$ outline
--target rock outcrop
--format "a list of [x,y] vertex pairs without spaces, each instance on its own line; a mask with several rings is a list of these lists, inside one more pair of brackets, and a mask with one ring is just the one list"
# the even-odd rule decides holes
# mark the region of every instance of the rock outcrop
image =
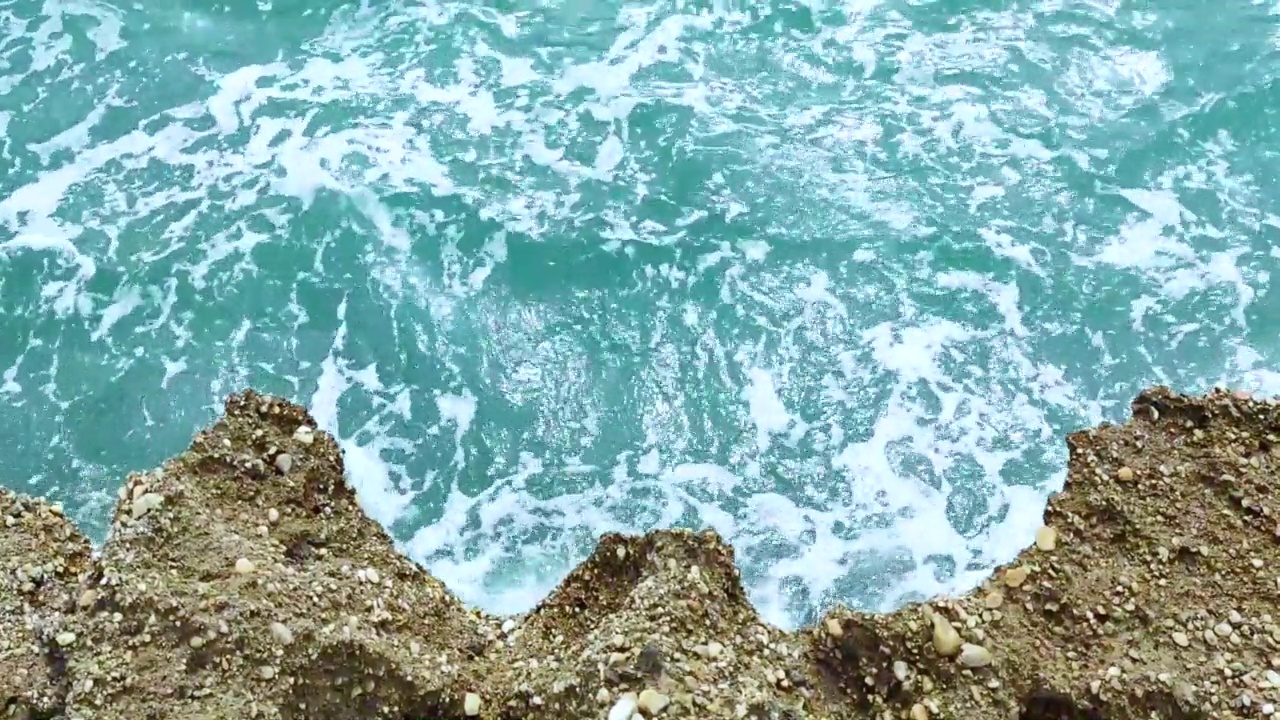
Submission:
[[98,556],[56,507],[0,490],[0,717],[123,720],[246,718],[309,720],[488,718],[542,720],[670,718],[1001,720],[1254,718],[1272,715],[1280,698],[1280,404],[1219,392],[1193,399],[1156,387],[1135,399],[1131,422],[1071,434],[1067,487],[1050,501],[1034,544],[974,591],[876,616],[836,608],[814,627],[789,633],[762,622],[743,592],[731,549],[712,532],[658,531],[640,537],[604,536],[594,553],[533,611],[501,619],[465,607],[435,579],[398,553],[384,530],[364,515],[344,477],[340,449],[299,406],[249,391],[228,398],[224,417],[196,436],[190,448],[155,471],[130,476],[121,491],[111,534]]
[[76,639],[66,628],[68,619],[76,614],[83,580],[92,574],[91,549],[88,540],[62,515],[61,508],[0,490],[0,700],[5,708],[37,717],[53,717],[63,708],[67,693],[66,658]]

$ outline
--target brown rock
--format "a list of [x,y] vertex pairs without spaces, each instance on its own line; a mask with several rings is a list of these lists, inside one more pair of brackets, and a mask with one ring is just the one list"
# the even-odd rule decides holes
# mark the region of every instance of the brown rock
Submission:
[[[483,623],[423,570],[395,551],[385,531],[362,513],[344,476],[341,454],[331,435],[316,433],[310,446],[293,438],[297,427],[316,424],[301,407],[251,392],[229,397],[222,419],[197,435],[189,449],[152,473],[130,476],[128,498],[139,485],[165,498],[138,522],[131,522],[131,504],[121,501],[111,535],[97,562],[109,581],[97,588],[102,600],[120,614],[78,614],[68,625],[78,638],[66,668],[68,716],[88,720],[133,720],[150,717],[229,718],[329,718],[461,715],[465,691],[473,685],[464,649],[484,639]],[[255,474],[245,459],[263,456],[270,447],[291,449],[289,474]],[[274,538],[257,535],[263,507],[276,508],[291,520]],[[383,577],[397,580],[390,587],[356,580],[352,567],[373,568]],[[289,552],[300,541],[317,550],[301,558]],[[421,646],[420,655],[410,653],[411,641]]]
[[[1069,435],[1069,471],[1064,489],[1050,500],[1037,542],[994,576],[1007,589],[1003,603],[988,600],[993,588],[945,601],[950,617],[964,619],[964,642],[993,650],[998,660],[985,668],[986,654],[969,650],[970,670],[921,646],[930,626],[912,607],[887,616],[840,611],[846,636],[859,642],[836,644],[814,633],[810,652],[856,706],[872,710],[847,717],[908,717],[922,713],[955,718],[1105,718],[1115,720],[1254,717],[1263,701],[1252,677],[1280,660],[1280,634],[1272,638],[1265,629],[1276,622],[1276,576],[1259,569],[1280,567],[1280,546],[1271,537],[1279,511],[1280,456],[1269,451],[1280,446],[1280,404],[1235,398],[1223,393],[1188,398],[1157,387],[1134,399],[1132,421]],[[918,696],[896,689],[886,668],[893,661],[906,661],[919,673]],[[1127,468],[1124,479],[1151,478],[1141,483],[1108,481],[1115,467]],[[1155,561],[1159,547],[1174,548],[1167,562]],[[1223,635],[1230,610],[1245,622],[1230,617],[1232,643]],[[1232,704],[1251,695],[1252,711]],[[1215,648],[1199,641],[1206,633],[1217,638]]]
[[89,590],[79,582],[91,574],[90,544],[61,512],[55,512],[47,503],[0,489],[0,516],[6,519],[0,526],[0,710],[12,717],[51,717],[62,709],[67,689],[66,678],[52,669],[61,666],[69,649],[59,644],[59,639],[74,647],[76,636],[67,627],[67,613],[74,612],[78,600]]
[[[1280,547],[1272,537],[1280,511],[1275,484],[1280,468],[1280,405],[1218,393],[1193,399],[1157,387],[1136,398],[1131,422],[1071,434],[1067,485],[1050,500],[1038,540],[976,592],[879,615],[836,608],[811,628],[788,634],[763,622],[743,592],[732,550],[713,532],[661,531],[638,537],[605,534],[594,552],[528,615],[506,621],[466,609],[437,581],[396,552],[384,531],[362,514],[346,481],[337,444],[298,406],[251,392],[231,396],[222,418],[161,469],[131,476],[118,504],[113,532],[95,563],[82,536],[46,504],[0,491],[0,705],[16,717],[115,720],[153,717],[315,719],[438,717],[536,720],[598,718],[614,709],[696,718],[1095,718],[1114,720],[1250,717],[1275,703],[1272,672],[1280,662],[1275,604]],[[288,472],[266,472],[270,457],[290,456]],[[1143,483],[1111,482],[1117,466],[1142,479]],[[252,559],[250,572],[236,572],[239,558]]]

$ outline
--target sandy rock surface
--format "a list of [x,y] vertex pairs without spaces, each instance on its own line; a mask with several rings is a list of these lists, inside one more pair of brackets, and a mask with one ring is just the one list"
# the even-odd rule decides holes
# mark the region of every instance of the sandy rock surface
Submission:
[[34,716],[50,716],[62,709],[66,693],[66,659],[78,640],[68,627],[68,618],[76,612],[81,578],[91,571],[90,544],[56,506],[0,490],[0,706],[14,716],[21,712]]
[[467,609],[435,579],[398,553],[383,529],[364,515],[344,477],[339,448],[299,406],[249,391],[228,398],[224,416],[196,437],[189,450],[152,472],[130,476],[121,490],[112,533],[95,560],[86,541],[53,507],[0,490],[0,706],[10,717],[78,720],[175,718],[402,719],[453,718],[649,720],[655,718],[991,720],[1280,718],[1280,405],[1221,392],[1191,399],[1156,387],[1135,399],[1131,422],[1071,434],[1067,487],[1050,501],[1043,525],[1017,559],[970,593],[875,616],[837,608],[812,627],[789,633],[762,622],[744,594],[731,549],[714,532],[658,531],[639,537],[610,536],[537,607],[522,617],[502,618]]

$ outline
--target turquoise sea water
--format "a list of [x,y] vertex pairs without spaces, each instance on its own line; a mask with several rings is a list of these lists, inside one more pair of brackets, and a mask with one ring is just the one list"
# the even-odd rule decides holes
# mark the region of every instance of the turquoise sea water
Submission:
[[0,13],[0,484],[56,498],[101,541],[115,489],[128,471],[150,467],[182,448],[230,392],[249,385],[304,402],[346,450],[350,475],[368,512],[467,601],[498,612],[527,610],[610,530],[713,526],[735,545],[753,599],[770,620],[793,626],[836,600],[871,609],[968,586],[1030,541],[1046,496],[1063,483],[1066,431],[1125,416],[1128,400],[1150,382],[1196,391],[1217,383],[1280,393],[1280,295],[1271,288],[1280,253],[1280,4],[994,1],[701,2],[105,2],[94,0],[1,0]]

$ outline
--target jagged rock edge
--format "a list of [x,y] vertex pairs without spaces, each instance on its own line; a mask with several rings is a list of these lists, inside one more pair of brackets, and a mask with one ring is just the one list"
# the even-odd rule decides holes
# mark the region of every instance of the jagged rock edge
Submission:
[[[634,565],[616,562],[626,556],[662,560],[655,548],[665,545],[687,553],[692,546],[700,565],[719,572],[722,585],[719,592],[728,599],[746,601],[731,549],[714,532],[654,531],[641,536],[625,536],[614,533],[603,535],[595,549],[552,593],[527,614],[517,619],[522,625],[562,612],[565,604],[557,602],[567,595],[580,595],[584,585],[598,588],[601,580],[620,579],[623,587],[638,580]],[[855,658],[875,652],[871,645],[882,645],[885,639],[859,629],[858,623],[849,621],[917,613],[937,601],[972,599],[978,590],[956,598],[940,598],[912,605],[885,616],[870,616],[837,607],[827,612],[815,625],[786,634],[805,645],[812,660],[815,638],[830,637],[833,624],[840,626],[847,648],[852,648]],[[1191,427],[1204,427],[1213,420],[1205,409],[1205,398],[1227,399],[1223,393],[1195,397],[1178,395],[1161,386],[1142,391],[1132,403],[1132,416],[1122,427],[1174,418],[1182,419]],[[1106,707],[1078,701],[1054,688],[1042,687],[1029,690],[1021,701],[1021,720],[1073,716],[1092,718],[1111,717]],[[228,397],[228,413],[237,398],[251,402],[290,403],[248,391]],[[1046,516],[1073,490],[1074,473],[1070,473],[1065,488],[1049,499]],[[1069,469],[1076,464],[1077,439],[1098,429],[1073,432],[1066,438],[1070,452]],[[64,653],[75,654],[75,647],[65,650],[46,640],[47,656],[56,660]],[[462,702],[460,697],[438,710],[452,715],[460,713]],[[1026,548],[1013,562],[996,569],[993,578],[1007,568],[1019,564],[1035,547]],[[749,605],[740,621],[764,625]],[[881,677],[869,685],[887,688],[894,683]],[[607,615],[609,608],[587,606],[583,610]],[[58,717],[59,711],[34,713],[28,717]],[[103,570],[94,556],[92,574],[99,577]],[[854,697],[854,705],[865,711],[871,708]],[[18,700],[9,698],[6,708],[12,712]],[[1238,415],[1239,409],[1227,403],[1228,413]],[[348,483],[335,490],[353,493]],[[56,666],[61,667],[65,662],[50,662],[51,675]],[[67,614],[76,616],[84,611],[76,607]],[[1200,717],[1191,712],[1176,717]],[[847,638],[863,636],[850,644]],[[52,678],[56,685],[62,678]]]

